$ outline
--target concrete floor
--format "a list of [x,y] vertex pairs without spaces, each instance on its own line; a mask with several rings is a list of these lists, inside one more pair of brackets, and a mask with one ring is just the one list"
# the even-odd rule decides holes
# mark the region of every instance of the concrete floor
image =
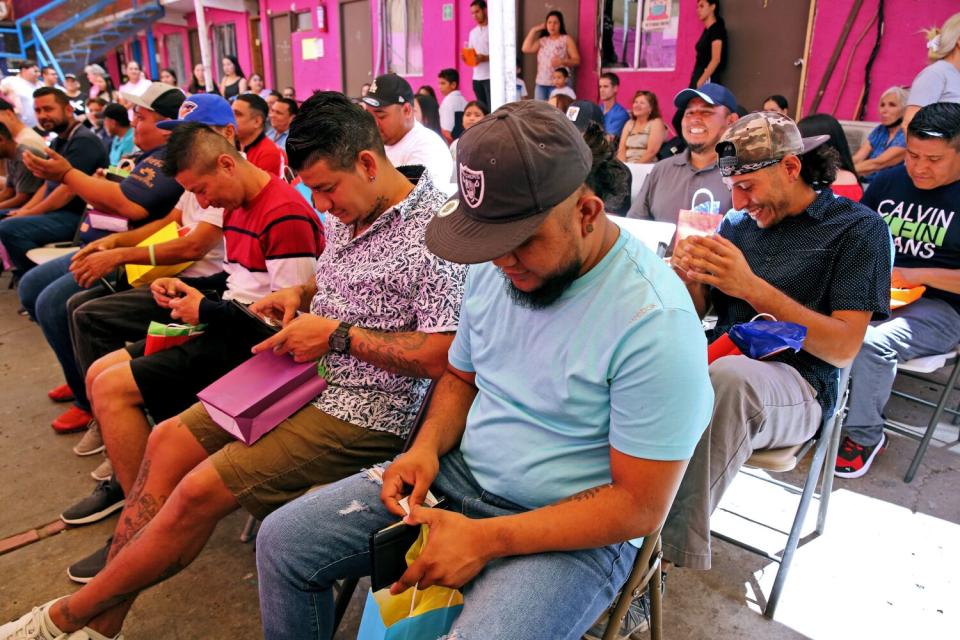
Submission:
[[[954,638],[960,625],[957,576],[960,565],[960,498],[956,489],[960,457],[956,426],[942,428],[912,485],[901,481],[916,444],[896,435],[867,478],[836,482],[825,536],[805,539],[797,555],[775,621],[766,620],[758,611],[771,587],[776,565],[723,542],[714,542],[714,568],[709,573],[675,569],[668,573],[664,638],[700,639],[891,638],[897,637]],[[47,425],[65,407],[49,402],[44,392],[63,382],[55,359],[35,324],[16,314],[16,292],[7,290],[8,276],[0,277],[0,452],[0,539],[55,523],[61,510],[93,490],[89,474],[101,458],[78,458],[70,451],[80,435],[56,436]],[[254,546],[237,541],[245,516],[238,512],[223,522],[197,561],[176,577],[142,594],[129,616],[124,632],[127,639],[251,639],[260,637]],[[77,588],[65,575],[66,566],[101,546],[117,521],[115,516],[95,525],[69,529],[0,556],[0,620],[6,620]],[[741,474],[722,505],[739,513],[759,513],[781,531],[790,525],[791,495]],[[782,548],[782,538],[719,510],[714,525],[776,552]],[[338,640],[355,637],[364,590],[361,584]],[[888,410],[895,417],[920,422],[917,410],[895,401]],[[783,478],[796,484],[803,477],[796,471]]]

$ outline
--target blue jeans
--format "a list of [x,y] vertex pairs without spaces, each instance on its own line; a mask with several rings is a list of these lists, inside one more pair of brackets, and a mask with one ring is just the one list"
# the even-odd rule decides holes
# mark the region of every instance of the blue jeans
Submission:
[[[18,290],[22,305],[38,323],[46,339],[56,355],[61,366],[67,383],[73,392],[76,406],[89,411],[90,407],[86,394],[84,375],[79,369],[73,351],[67,302],[73,295],[83,291],[69,271],[69,267],[73,252],[35,267],[23,275]],[[106,293],[106,289],[98,286],[88,290],[93,298]]]
[[[258,533],[257,550],[261,614],[267,640],[287,639],[330,638],[335,605],[330,586],[339,578],[369,575],[368,535],[399,520],[380,503],[380,487],[361,473],[294,500],[267,517]],[[494,638],[578,640],[610,603],[628,576],[637,552],[628,542],[595,549],[504,558],[490,562],[474,580],[463,588],[465,604],[450,633],[466,639]],[[443,457],[432,491],[447,498],[447,508],[474,518],[504,516],[526,511],[521,507],[480,489],[457,450]],[[364,508],[344,515],[338,512],[357,500]]]
[[881,441],[883,429],[883,410],[889,398],[895,377],[897,363],[920,357],[945,353],[955,348],[960,341],[960,315],[952,305],[940,299],[924,297],[893,312],[888,320],[871,323],[867,330],[862,347],[851,368],[851,387],[848,414],[843,432],[861,446],[875,446]]
[[81,219],[80,214],[67,211],[58,211],[36,216],[10,218],[0,221],[0,241],[5,247],[16,271],[22,274],[35,266],[26,256],[27,252],[48,243],[72,240],[74,236]]
[[547,85],[535,84],[535,99],[543,101],[547,101],[551,92],[556,88],[551,85]]

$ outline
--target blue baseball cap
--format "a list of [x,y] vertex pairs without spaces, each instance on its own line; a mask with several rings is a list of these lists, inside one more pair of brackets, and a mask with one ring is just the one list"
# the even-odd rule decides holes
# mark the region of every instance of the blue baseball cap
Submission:
[[674,104],[679,110],[684,110],[690,100],[697,97],[712,105],[719,105],[727,107],[732,112],[736,112],[737,108],[737,103],[733,94],[725,87],[719,84],[713,83],[706,83],[697,89],[686,88],[675,95]]
[[177,119],[158,122],[157,126],[162,129],[173,130],[181,124],[192,122],[215,126],[237,125],[236,119],[229,103],[219,95],[213,94],[196,94],[185,99],[180,107]]

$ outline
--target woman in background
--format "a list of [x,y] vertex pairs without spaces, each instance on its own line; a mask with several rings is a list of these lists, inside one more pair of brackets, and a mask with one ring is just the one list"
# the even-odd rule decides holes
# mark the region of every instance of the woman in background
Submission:
[[829,186],[836,196],[843,196],[858,202],[863,195],[863,190],[860,184],[846,138],[840,123],[831,115],[821,113],[808,116],[799,121],[797,125],[803,138],[822,135],[829,135],[829,140],[824,144],[832,149],[839,155],[839,165],[836,178],[831,185],[816,185],[816,189]]
[[903,162],[906,154],[904,130],[901,126],[907,102],[907,91],[901,86],[892,86],[881,95],[879,107],[880,124],[872,131],[853,156],[853,161],[857,174],[863,179],[883,169],[895,166]]
[[[475,100],[468,102],[464,108],[463,115],[463,129],[466,131],[484,118],[489,113],[483,103]],[[456,176],[457,145],[460,138],[456,138],[450,145],[450,150],[454,160],[455,167],[452,182],[456,183],[457,179]]]
[[439,107],[436,99],[426,94],[419,93],[414,96],[414,113],[416,121],[442,137],[439,116]]
[[694,69],[690,81],[690,88],[698,88],[708,82],[723,84],[723,73],[725,69],[728,55],[728,38],[724,22],[720,14],[720,0],[698,0],[696,6],[697,18],[704,24],[704,30],[695,46],[696,57]]
[[235,99],[238,95],[247,91],[247,82],[238,61],[236,57],[232,56],[224,56],[221,62],[222,75],[219,85],[219,91],[222,96],[229,101]]
[[926,31],[929,64],[913,80],[903,119],[902,128],[906,131],[910,121],[920,108],[936,102],[949,102],[960,103],[960,13],[956,13],[946,20],[940,29],[932,28]]
[[175,71],[171,68],[162,68],[159,73],[160,82],[174,87],[178,87],[178,79]]
[[641,90],[636,93],[633,100],[629,120],[624,126],[621,133],[619,146],[616,156],[621,162],[643,164],[656,162],[658,153],[664,140],[667,129],[662,119],[656,95],[652,92]]
[[535,26],[529,31],[522,44],[521,50],[524,54],[537,54],[537,66],[535,99],[547,101],[553,88],[551,80],[554,69],[561,67],[572,68],[580,64],[580,55],[574,38],[567,34],[564,23],[563,14],[559,11],[553,10],[547,14],[545,22]]
[[262,76],[258,73],[252,73],[248,80],[248,92],[257,95],[262,98],[266,99],[267,96],[270,95],[270,91],[265,88],[265,83]]
[[774,94],[765,99],[762,104],[762,110],[776,112],[789,117],[788,102],[784,96],[778,94]]
[[[191,76],[191,80],[187,90],[189,94],[196,94],[207,93],[205,82],[205,66],[201,63],[199,63],[194,66]],[[219,94],[215,84],[210,93]]]

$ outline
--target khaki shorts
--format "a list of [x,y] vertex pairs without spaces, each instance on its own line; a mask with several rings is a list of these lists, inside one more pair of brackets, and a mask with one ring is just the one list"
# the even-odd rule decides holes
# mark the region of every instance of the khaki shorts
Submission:
[[394,458],[403,447],[403,440],[392,434],[363,428],[338,419],[323,412],[311,404],[291,416],[250,446],[238,441],[215,423],[201,404],[196,403],[178,416],[206,450],[215,469],[242,507],[261,520],[274,510],[305,493],[313,486],[331,483],[352,475],[369,466]]

